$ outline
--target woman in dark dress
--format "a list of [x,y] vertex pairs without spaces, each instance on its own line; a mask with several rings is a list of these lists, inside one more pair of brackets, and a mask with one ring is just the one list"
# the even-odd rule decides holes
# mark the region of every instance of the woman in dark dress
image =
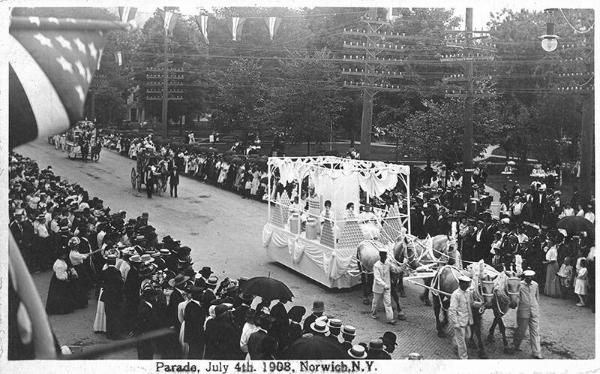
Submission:
[[287,334],[289,326],[289,317],[284,305],[280,301],[272,307],[270,311],[272,320],[272,326],[268,333],[272,337],[276,340],[278,347],[278,352],[274,353],[281,353],[287,346]]
[[71,288],[71,283],[69,279],[69,267],[68,252],[64,249],[60,254],[58,259],[54,262],[53,269],[53,274],[51,279],[47,298],[46,311],[48,315],[59,314],[67,314],[73,312],[75,305]]

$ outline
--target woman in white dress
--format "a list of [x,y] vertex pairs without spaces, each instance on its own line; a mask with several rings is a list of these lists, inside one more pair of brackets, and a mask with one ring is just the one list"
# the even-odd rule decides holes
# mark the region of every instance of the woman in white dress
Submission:
[[222,187],[222,186],[226,179],[228,171],[229,171],[229,165],[227,162],[223,162],[221,165],[221,167],[217,183]]
[[588,281],[588,274],[586,258],[580,257],[577,262],[575,283],[574,288],[574,293],[579,297],[579,303],[576,304],[576,306],[582,307],[586,305],[586,300]]
[[257,195],[258,189],[260,185],[260,174],[256,168],[252,171],[252,176],[253,178],[251,183],[251,187],[250,194],[254,197]]

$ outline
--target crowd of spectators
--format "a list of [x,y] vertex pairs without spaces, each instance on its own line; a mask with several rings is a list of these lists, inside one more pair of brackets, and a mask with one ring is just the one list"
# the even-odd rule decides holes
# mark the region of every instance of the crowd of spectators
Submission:
[[[492,210],[493,197],[486,188],[487,170],[482,166],[475,167],[471,181],[473,193],[466,205],[462,193],[462,176],[458,169],[448,169],[443,165],[435,170],[428,164],[423,171],[411,166],[411,203],[410,212],[412,233],[420,238],[438,235],[449,235],[456,239],[465,264],[482,260],[498,269],[512,270],[520,274],[527,268],[534,270],[541,290],[548,296],[569,298],[583,295],[577,304],[593,306],[594,290],[593,282],[595,257],[593,231],[569,232],[557,228],[558,220],[570,216],[581,216],[595,225],[594,199],[586,199],[575,189],[570,201],[563,201],[556,173],[542,173],[539,168],[533,168],[531,183],[523,188],[515,181],[510,188],[505,184],[499,194],[499,199]],[[241,194],[240,195],[265,201],[268,182],[265,163],[235,155],[174,149],[167,144],[159,146],[161,154],[178,159],[184,174]],[[401,211],[406,212],[406,206],[402,205],[404,196],[399,185],[396,190],[388,191],[379,197],[370,199],[369,205],[384,211],[392,205],[399,204]],[[286,190],[293,200],[298,187],[293,183],[283,187],[274,174],[271,187],[274,196]],[[130,157],[135,157],[135,151],[147,146],[149,139],[131,140],[127,152]],[[304,183],[297,200],[301,203],[310,193],[308,183]],[[366,205],[366,198],[362,196],[361,208]],[[347,157],[354,157],[354,152],[348,152]]]
[[119,339],[129,336],[137,336],[162,327],[170,327],[179,333],[179,337],[170,337],[139,343],[137,349],[139,359],[186,357],[200,359],[271,359],[291,357],[289,347],[299,339],[331,347],[319,357],[304,357],[296,352],[293,359],[316,358],[389,359],[395,347],[396,337],[391,331],[368,343],[355,344],[356,328],[325,314],[324,302],[315,301],[309,316],[305,307],[285,305],[277,300],[262,300],[254,295],[242,293],[245,277],[218,279],[209,266],[195,267],[191,255],[191,248],[166,235],[160,242],[146,212],[135,218],[128,218],[125,211],[112,212],[99,197],[90,197],[84,188],[55,175],[51,167],[40,169],[35,161],[12,152],[9,156],[9,200],[10,230],[31,272],[52,271],[45,311],[50,315],[72,313],[75,309],[88,308],[90,298],[97,298],[95,321],[89,323],[96,333],[106,334],[108,339]]

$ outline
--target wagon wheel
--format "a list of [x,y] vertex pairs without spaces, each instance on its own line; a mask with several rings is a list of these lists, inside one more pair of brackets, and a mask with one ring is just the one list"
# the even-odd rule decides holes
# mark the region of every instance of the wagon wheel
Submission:
[[131,173],[131,180],[132,188],[134,188],[135,189],[137,185],[137,173],[135,168],[132,168]]

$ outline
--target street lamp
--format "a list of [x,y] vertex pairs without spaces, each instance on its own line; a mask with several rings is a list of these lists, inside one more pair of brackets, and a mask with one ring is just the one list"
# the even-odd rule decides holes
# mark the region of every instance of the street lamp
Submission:
[[547,22],[546,27],[547,30],[545,35],[540,36],[541,40],[541,45],[543,49],[547,52],[551,52],[556,50],[558,43],[559,36],[554,33],[554,22]]

